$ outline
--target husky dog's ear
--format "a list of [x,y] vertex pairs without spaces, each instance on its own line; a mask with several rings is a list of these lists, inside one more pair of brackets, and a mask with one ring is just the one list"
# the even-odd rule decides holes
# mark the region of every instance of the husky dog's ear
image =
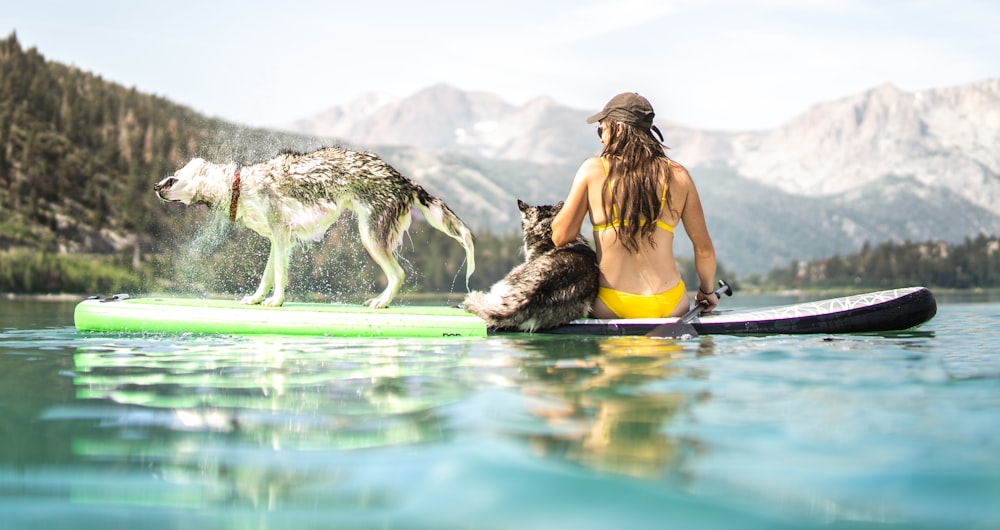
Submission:
[[557,212],[561,210],[564,205],[564,200],[552,205],[553,210]]
[[521,212],[525,212],[530,206],[526,203],[520,199],[517,199],[517,201],[518,207]]

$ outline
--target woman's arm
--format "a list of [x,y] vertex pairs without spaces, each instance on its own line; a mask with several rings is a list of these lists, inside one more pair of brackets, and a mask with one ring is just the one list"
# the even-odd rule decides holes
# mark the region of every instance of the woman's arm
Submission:
[[686,195],[681,217],[686,232],[693,245],[695,263],[695,267],[699,280],[698,292],[695,296],[696,303],[704,299],[708,304],[704,312],[712,311],[718,304],[718,299],[713,293],[717,264],[714,246],[708,231],[700,198],[693,181],[682,167],[675,175],[683,182]]
[[552,221],[552,241],[557,247],[568,244],[575,240],[580,233],[583,221],[589,210],[589,183],[597,171],[597,175],[603,175],[603,166],[598,158],[590,158],[582,163],[575,176],[568,195],[565,200],[562,208]]

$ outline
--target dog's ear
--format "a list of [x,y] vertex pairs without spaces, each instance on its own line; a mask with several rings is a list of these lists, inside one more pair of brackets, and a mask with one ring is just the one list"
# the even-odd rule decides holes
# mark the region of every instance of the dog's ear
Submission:
[[561,210],[564,205],[564,201],[560,201],[552,205],[553,210],[557,212]]
[[518,199],[517,202],[519,210],[522,212],[527,211],[525,210],[529,208],[529,205],[520,199]]

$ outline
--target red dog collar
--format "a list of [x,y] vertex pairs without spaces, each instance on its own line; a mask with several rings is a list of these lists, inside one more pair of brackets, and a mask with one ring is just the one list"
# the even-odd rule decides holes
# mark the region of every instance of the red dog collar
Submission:
[[241,177],[239,169],[237,169],[232,186],[231,202],[229,212],[229,218],[231,222],[235,222],[238,202],[239,201]]

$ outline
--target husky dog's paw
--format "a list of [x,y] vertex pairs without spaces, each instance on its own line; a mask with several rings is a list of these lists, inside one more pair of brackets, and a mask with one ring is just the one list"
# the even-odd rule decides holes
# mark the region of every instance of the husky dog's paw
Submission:
[[372,298],[365,301],[365,305],[372,309],[379,309],[388,307],[390,300],[384,296],[380,296],[378,297]]
[[240,302],[245,305],[256,305],[261,303],[264,297],[261,296],[253,295],[249,295],[242,298]]
[[264,300],[261,304],[262,306],[273,307],[278,307],[282,305],[284,300],[283,297],[272,296]]

